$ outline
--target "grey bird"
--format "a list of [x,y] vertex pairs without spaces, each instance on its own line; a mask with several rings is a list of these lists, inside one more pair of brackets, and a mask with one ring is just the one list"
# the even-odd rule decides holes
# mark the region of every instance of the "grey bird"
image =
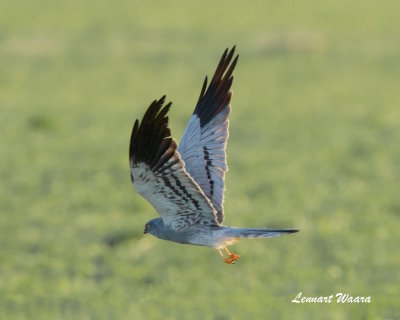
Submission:
[[[227,247],[242,238],[268,238],[296,232],[296,229],[240,228],[223,226],[224,214],[223,206],[225,185],[224,180],[227,169],[226,150],[229,123],[228,118],[231,110],[230,101],[233,94],[230,90],[233,80],[233,72],[238,60],[238,55],[234,58],[235,46],[230,51],[226,48],[208,87],[206,76],[197,104],[185,130],[179,147],[171,135],[167,115],[172,103],[165,104],[165,96],[153,101],[146,112],[141,122],[137,119],[134,124],[131,135],[129,155],[131,178],[136,191],[148,201],[158,213],[160,217],[149,221],[145,226],[144,233],[148,233],[158,238],[179,243],[211,247],[217,250],[226,263],[232,264],[241,258],[237,253],[230,253]],[[222,248],[227,256],[223,255]]]

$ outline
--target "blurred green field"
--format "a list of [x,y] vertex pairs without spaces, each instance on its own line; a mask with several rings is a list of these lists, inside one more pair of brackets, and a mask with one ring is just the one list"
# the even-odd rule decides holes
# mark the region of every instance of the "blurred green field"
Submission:
[[[44,1],[2,0],[0,7],[0,319],[400,319],[400,232],[400,147],[400,2],[394,1],[205,1]],[[142,235],[145,222],[156,216],[149,204],[135,193],[130,180],[128,162],[128,141],[134,118],[142,116],[150,101],[164,94],[173,102],[170,119],[173,135],[179,140],[196,102],[205,74],[211,75],[224,49],[236,43],[240,58],[235,74],[233,105],[228,153],[229,168],[225,207],[227,225],[301,228],[299,234],[269,240],[243,241],[231,248],[243,257],[235,266],[225,265],[214,250],[168,243]],[[307,296],[319,296],[345,292],[355,296],[372,296],[371,304],[292,304],[291,300],[300,292]]]

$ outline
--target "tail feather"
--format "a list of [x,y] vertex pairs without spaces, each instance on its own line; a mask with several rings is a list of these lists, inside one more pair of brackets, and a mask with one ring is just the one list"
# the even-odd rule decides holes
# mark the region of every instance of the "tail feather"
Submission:
[[258,228],[231,228],[232,234],[233,237],[242,238],[268,238],[282,236],[280,235],[286,234],[295,233],[299,231],[298,229],[278,229]]

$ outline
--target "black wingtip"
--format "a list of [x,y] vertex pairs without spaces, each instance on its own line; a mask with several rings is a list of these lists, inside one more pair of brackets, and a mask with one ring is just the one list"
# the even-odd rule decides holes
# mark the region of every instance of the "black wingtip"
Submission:
[[[129,156],[131,164],[142,162],[147,164],[150,168],[154,168],[161,163],[165,163],[173,155],[173,151],[177,148],[172,143],[171,133],[168,127],[168,118],[167,114],[173,102],[170,102],[164,105],[166,99],[166,95],[164,95],[158,100],[154,100],[150,105],[144,115],[141,122],[137,119],[134,124],[131,136],[129,152]],[[167,149],[174,149],[167,154]]]
[[203,84],[200,95],[198,100],[198,104],[199,103],[204,95],[205,91],[207,87],[208,79],[208,77],[206,76],[204,81]]
[[201,127],[205,126],[206,124],[229,105],[232,95],[230,90],[233,82],[233,72],[238,61],[239,55],[234,56],[236,48],[236,44],[230,49],[226,48],[218,64],[210,83],[207,89],[207,77],[204,83],[194,112],[199,118]]

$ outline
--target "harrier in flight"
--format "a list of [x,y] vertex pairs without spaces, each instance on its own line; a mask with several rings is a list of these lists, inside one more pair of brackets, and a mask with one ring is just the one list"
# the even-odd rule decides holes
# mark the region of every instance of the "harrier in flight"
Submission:
[[[197,104],[185,130],[179,146],[171,136],[167,115],[172,102],[165,104],[165,96],[151,103],[141,122],[137,119],[134,124],[131,135],[129,155],[131,178],[136,191],[148,201],[161,216],[146,223],[144,233],[149,233],[158,238],[184,244],[207,246],[217,250],[227,264],[232,264],[241,258],[237,253],[230,253],[227,246],[242,238],[270,238],[299,231],[292,229],[243,228],[223,226],[224,214],[223,206],[225,185],[224,178],[227,170],[226,147],[228,135],[231,93],[230,89],[233,81],[233,71],[238,60],[238,54],[234,59],[235,46],[229,51],[225,51],[208,86],[206,76]],[[225,250],[225,256],[221,250]]]

